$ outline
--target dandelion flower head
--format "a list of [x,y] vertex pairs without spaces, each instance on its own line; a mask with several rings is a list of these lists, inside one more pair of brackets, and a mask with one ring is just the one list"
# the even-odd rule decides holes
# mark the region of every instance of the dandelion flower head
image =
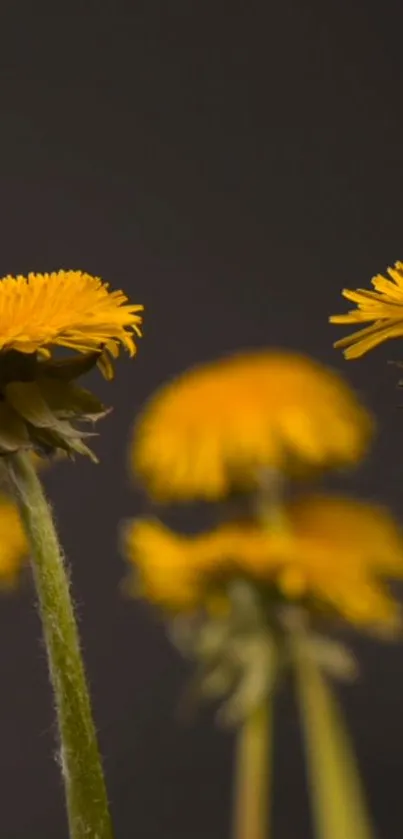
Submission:
[[304,468],[318,468],[355,463],[365,452],[372,430],[371,420],[350,389],[338,375],[309,358],[289,352],[267,350],[241,354],[195,368],[164,387],[152,398],[136,425],[130,452],[132,468],[144,481],[150,493],[162,500],[202,497],[216,499],[226,495],[234,486],[244,488],[254,483],[262,471],[272,468],[290,470]]
[[123,291],[109,291],[109,285],[99,278],[80,271],[62,271],[42,274],[31,273],[27,276],[7,276],[0,280],[0,351],[13,349],[25,354],[41,351],[53,345],[64,346],[83,353],[96,351],[106,345],[123,346],[133,355],[136,349],[133,334],[140,336],[140,330],[142,305],[130,305]]
[[224,524],[214,530],[195,536],[177,535],[155,520],[135,520],[126,530],[126,554],[134,569],[140,593],[151,601],[173,611],[184,612],[206,606],[214,591],[214,581],[221,587],[223,580],[244,575],[259,585],[274,588],[287,602],[300,603],[320,614],[334,614],[356,626],[375,626],[396,627],[399,612],[397,604],[382,579],[403,577],[403,537],[389,513],[381,508],[351,499],[332,496],[319,495],[304,497],[286,506],[286,528],[272,530],[257,523]]
[[[55,273],[12,277],[8,276],[0,280],[0,456],[29,448],[42,456],[62,451],[71,456],[80,453],[96,459],[83,440],[90,434],[77,427],[79,423],[92,423],[106,414],[106,409],[94,395],[76,385],[74,381],[97,364],[107,379],[113,377],[113,359],[117,357],[122,346],[133,356],[136,350],[135,335],[140,336],[141,306],[130,304],[122,291],[110,291],[109,286],[98,278],[79,271],[60,271]],[[53,358],[54,347],[65,347],[76,352],[69,358]]]

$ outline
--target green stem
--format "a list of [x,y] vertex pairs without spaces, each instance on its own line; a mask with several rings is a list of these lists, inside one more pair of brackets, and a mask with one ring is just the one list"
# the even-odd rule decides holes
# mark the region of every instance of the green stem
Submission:
[[233,816],[233,839],[267,839],[268,833],[269,776],[270,756],[271,710],[272,699],[267,699],[265,705],[260,707],[245,720],[238,733],[238,739],[236,761],[236,773],[234,789]]
[[33,574],[39,603],[51,680],[53,686],[60,738],[60,758],[65,789],[70,839],[112,839],[112,830],[103,775],[80,648],[78,633],[62,554],[49,506],[29,455],[19,453],[7,457],[8,472],[31,547]]
[[374,835],[366,808],[359,772],[357,768],[348,733],[335,698],[305,642],[301,640],[294,643],[294,661],[296,669],[297,683],[304,731],[314,819],[317,839],[374,839]]

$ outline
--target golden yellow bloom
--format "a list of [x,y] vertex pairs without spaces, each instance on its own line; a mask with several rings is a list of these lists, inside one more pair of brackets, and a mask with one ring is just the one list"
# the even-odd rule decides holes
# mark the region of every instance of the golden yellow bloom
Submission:
[[132,592],[162,605],[185,608],[196,603],[199,596],[197,589],[195,567],[189,554],[193,550],[189,539],[173,534],[157,520],[137,520],[128,525],[125,534],[125,549],[128,557],[137,563],[140,574],[132,587]]
[[27,556],[28,552],[28,545],[17,508],[13,503],[4,496],[0,496],[0,588],[8,588],[14,585],[24,560]]
[[[49,274],[29,274],[27,278],[7,276],[0,281],[0,455],[6,455],[22,449],[33,449],[40,454],[51,454],[60,449],[71,456],[78,452],[96,459],[84,442],[87,435],[75,423],[95,421],[106,414],[105,408],[95,396],[75,384],[75,380],[97,364],[107,379],[113,376],[112,359],[117,357],[121,345],[133,356],[136,350],[134,335],[140,336],[141,306],[129,304],[122,291],[109,291],[109,286],[98,278],[78,271],[61,271]],[[56,346],[71,348],[78,353],[71,358],[54,359],[51,350]]]
[[161,389],[146,408],[135,429],[130,455],[133,469],[143,478],[151,494],[161,499],[203,497],[214,499],[225,495],[234,487],[247,487],[256,483],[265,469],[298,469],[354,463],[364,454],[372,429],[370,419],[349,388],[336,374],[310,359],[293,353],[267,350],[238,355],[191,370]]
[[137,569],[140,593],[163,606],[181,611],[193,609],[206,603],[206,598],[214,589],[214,583],[244,575],[262,585],[273,587],[288,600],[305,604],[310,608],[334,612],[352,624],[395,626],[399,608],[380,578],[403,577],[403,536],[388,512],[371,504],[330,496],[314,496],[301,499],[289,505],[285,510],[287,526],[282,530],[265,528],[258,524],[228,524],[196,537],[178,536],[157,522],[136,520],[127,530],[126,553]]
[[109,285],[97,277],[78,271],[60,271],[47,274],[30,273],[27,278],[22,276],[7,276],[0,280],[0,351],[14,349],[21,353],[31,353],[57,345],[67,347],[82,353],[98,351],[105,346],[115,352],[121,343],[133,356],[136,350],[133,334],[141,335],[140,328],[142,306],[128,304],[127,298],[122,291],[109,291]]
[[345,298],[357,304],[357,308],[350,311],[343,315],[330,316],[330,322],[343,324],[373,322],[370,326],[365,327],[338,341],[333,345],[337,348],[344,348],[344,354],[347,359],[357,358],[384,341],[395,338],[403,337],[403,262],[396,262],[394,268],[387,268],[390,279],[380,275],[375,276],[371,281],[376,291],[360,289],[354,291],[345,289],[341,292]]

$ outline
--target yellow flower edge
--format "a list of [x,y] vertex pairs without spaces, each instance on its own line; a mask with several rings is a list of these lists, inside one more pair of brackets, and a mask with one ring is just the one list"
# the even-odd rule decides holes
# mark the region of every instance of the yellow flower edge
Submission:
[[340,376],[312,359],[295,353],[273,349],[243,353],[194,368],[160,389],[152,398],[135,424],[129,455],[132,472],[143,480],[150,494],[160,500],[184,500],[201,497],[212,500],[225,496],[233,487],[248,488],[258,482],[266,470],[281,470],[291,472],[352,464],[360,460],[366,451],[373,432],[372,420],[353,392]]
[[0,494],[0,588],[7,589],[14,588],[17,582],[20,570],[29,553],[27,540],[22,525],[19,513],[14,503],[5,496]]
[[368,322],[374,322],[370,325],[362,328],[335,342],[333,347],[343,349],[346,359],[357,359],[386,340],[403,337],[403,262],[396,262],[394,266],[387,268],[388,278],[380,274],[372,278],[371,282],[375,291],[360,289],[355,290],[343,289],[342,294],[346,299],[356,304],[356,308],[344,314],[330,316],[329,321],[336,324],[356,324]]
[[[29,554],[29,547],[18,509],[14,502],[6,495],[0,492],[0,589],[10,590],[16,587],[21,569],[27,561]],[[49,467],[50,461],[31,452],[30,456],[35,469],[42,472]],[[56,460],[64,459],[61,454]]]

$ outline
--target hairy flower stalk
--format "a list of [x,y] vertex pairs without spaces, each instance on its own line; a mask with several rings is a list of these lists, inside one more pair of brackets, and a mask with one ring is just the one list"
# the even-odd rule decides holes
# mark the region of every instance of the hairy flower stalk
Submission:
[[31,547],[33,572],[46,647],[51,681],[53,685],[60,740],[60,754],[66,797],[70,839],[113,839],[105,786],[80,648],[79,640],[67,575],[51,512],[32,462],[26,453],[20,452],[6,457],[9,477]]
[[[123,291],[114,291],[98,277],[76,270],[62,270],[51,273],[8,276],[0,280],[0,455],[7,470],[32,554],[32,565],[55,699],[59,730],[60,758],[63,774],[71,839],[113,839],[103,776],[67,575],[51,513],[33,465],[32,454],[56,457],[63,451],[71,460],[79,453],[98,460],[85,441],[94,434],[84,430],[85,425],[91,426],[109,412],[95,396],[76,382],[96,365],[107,380],[113,378],[115,361],[124,348],[132,358],[137,351],[136,338],[141,337],[142,305],[131,304]],[[54,355],[57,347],[64,347],[74,352],[70,357],[59,358]],[[8,539],[10,551],[18,534],[15,526]]]

